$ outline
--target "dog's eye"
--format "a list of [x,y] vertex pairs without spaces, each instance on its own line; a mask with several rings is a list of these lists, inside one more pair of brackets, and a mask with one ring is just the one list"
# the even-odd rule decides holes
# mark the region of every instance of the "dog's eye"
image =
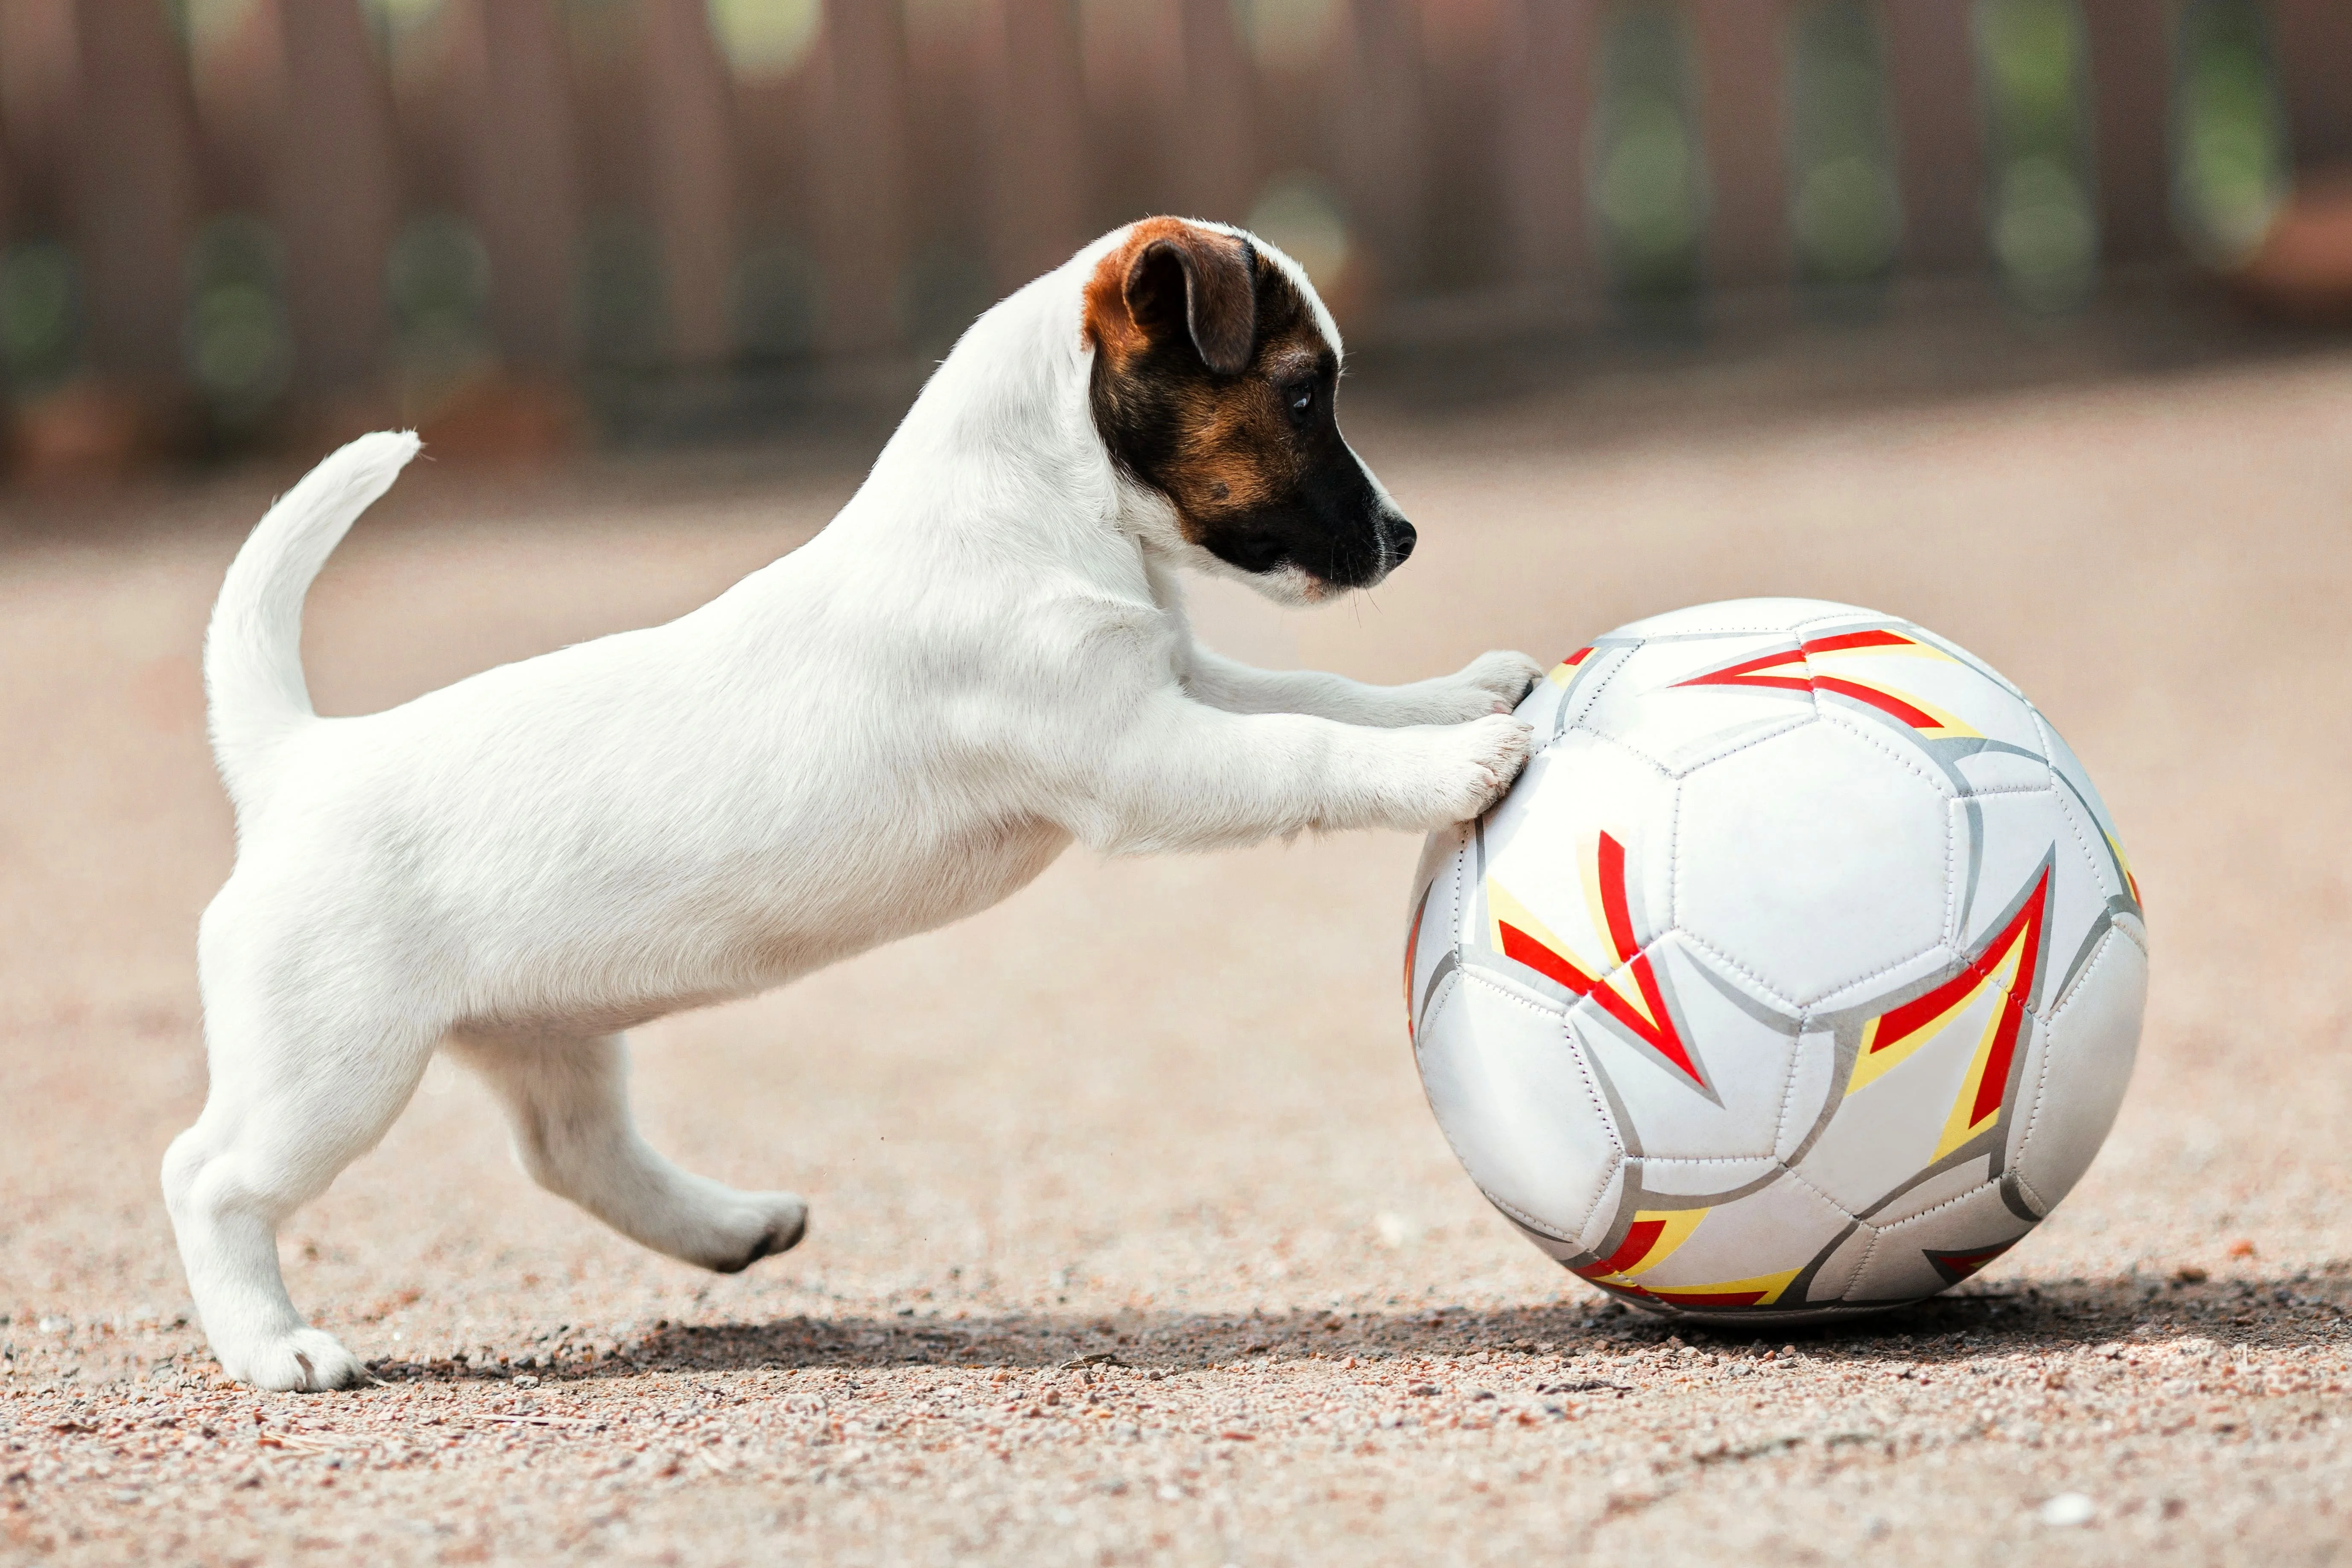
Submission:
[[1293,418],[1303,420],[1312,410],[1317,392],[1317,384],[1310,381],[1289,387],[1286,395],[1288,410]]

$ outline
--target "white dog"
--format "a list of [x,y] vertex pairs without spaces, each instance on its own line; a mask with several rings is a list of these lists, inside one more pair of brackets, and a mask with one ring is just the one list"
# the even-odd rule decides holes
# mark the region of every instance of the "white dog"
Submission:
[[795,1245],[806,1222],[798,1196],[737,1191],[681,1170],[639,1139],[626,1105],[625,1028],[680,1009],[768,989],[857,951],[985,909],[1034,879],[1074,839],[1104,853],[1216,848],[1313,828],[1430,829],[1479,815],[1514,781],[1529,741],[1509,710],[1541,671],[1523,655],[1489,653],[1455,676],[1393,689],[1237,666],[1192,644],[1173,573],[1181,565],[1244,581],[1291,605],[1378,583],[1415,538],[1333,422],[1339,335],[1297,266],[1238,229],[1156,218],[1112,234],[984,314],[934,374],[858,493],[814,540],[682,618],[486,671],[384,713],[322,720],[311,709],[297,648],[304,592],[333,546],[419,447],[412,434],[373,434],[332,455],[271,509],[231,565],[205,655],[214,747],[238,822],[235,871],[202,919],[198,949],[211,1087],[202,1116],[167,1152],[162,1181],[201,1322],[229,1374],[267,1389],[334,1389],[362,1373],[358,1360],[297,1314],[279,1275],[276,1227],[385,1133],[437,1048],[465,1059],[505,1104],[521,1163],[537,1181],[652,1249],[723,1272]]

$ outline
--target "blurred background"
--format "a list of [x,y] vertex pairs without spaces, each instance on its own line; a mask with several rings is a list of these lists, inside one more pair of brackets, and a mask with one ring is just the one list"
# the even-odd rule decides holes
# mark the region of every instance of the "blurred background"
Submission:
[[1763,322],[1841,323],[1972,310],[2051,316],[2126,297],[2159,317],[2249,301],[2307,322],[2352,308],[2352,216],[2337,218],[2327,170],[2352,154],[2352,6],[2335,0],[0,0],[0,331],[15,468],[37,476],[266,449],[292,452],[393,420],[424,424],[443,452],[541,453],[576,444],[756,436],[846,407],[894,408],[979,310],[1111,226],[1156,211],[1246,222],[1305,262],[1363,345],[1482,353],[1649,341],[1706,348]]
[[[1554,658],[1607,627],[1682,605],[1759,593],[1834,597],[1918,619],[1987,658],[2029,692],[2098,778],[2146,891],[2158,954],[2138,1076],[2112,1140],[2084,1185],[2029,1245],[1969,1282],[2017,1316],[1912,1320],[1924,1345],[1852,1381],[1854,1361],[1804,1421],[1842,1442],[1912,1411],[1921,1436],[1724,1467],[1670,1507],[1620,1509],[1617,1474],[1574,1426],[1551,1469],[1470,1493],[1401,1443],[1391,1458],[1333,1447],[1328,1428],[1219,1445],[1241,1504],[1152,1516],[1153,1487],[1087,1493],[1086,1529],[1169,1528],[1235,1561],[1536,1561],[1572,1531],[1648,1561],[2059,1559],[2075,1548],[2012,1531],[2053,1485],[2083,1485],[2105,1510],[2082,1552],[2290,1561],[2333,1544],[2325,1477],[2352,1472],[2352,1426],[2212,1404],[2185,1363],[2229,1341],[2232,1403],[2339,1378],[2352,1314],[2352,0],[0,0],[0,1423],[37,1386],[79,1411],[54,1444],[111,1444],[207,1367],[154,1179],[207,1083],[194,970],[197,915],[226,875],[235,832],[206,743],[198,657],[221,573],[274,492],[354,430],[412,422],[428,451],[337,552],[308,596],[309,688],[327,713],[378,710],[497,663],[683,614],[814,535],[853,490],[929,367],[975,313],[1126,219],[1158,210],[1245,220],[1315,274],[1347,325],[1355,446],[1421,530],[1408,569],[1313,613],[1210,580],[1189,591],[1213,647],[1264,666],[1307,665],[1368,680],[1414,679],[1498,646]],[[1441,1308],[1580,1321],[1587,1293],[1522,1241],[1465,1179],[1428,1113],[1404,1039],[1395,966],[1417,844],[1410,835],[1349,835],[1168,858],[1067,857],[1004,905],[768,995],[667,1019],[635,1033],[641,1123],[655,1144],[738,1185],[790,1185],[812,1197],[811,1241],[786,1258],[714,1281],[634,1248],[510,1170],[487,1097],[438,1064],[382,1148],[287,1233],[295,1296],[369,1357],[474,1346],[479,1363],[656,1323],[810,1325],[882,1343],[910,1314],[968,1314],[975,1331],[1118,1321],[1200,1343],[1288,1343],[1258,1326],[1347,1310],[1425,1348]],[[0,1559],[15,1519],[79,1542],[60,1562],[239,1560],[382,1527],[350,1560],[539,1560],[595,1519],[579,1469],[413,1471],[416,1490],[355,1462],[324,1492],[154,1479],[125,1454],[62,1485],[0,1487]],[[1008,1494],[1038,1531],[1101,1461],[866,1466],[846,1512],[780,1536],[783,1490],[747,1479],[648,1486],[646,1552],[963,1563]],[[1976,1369],[2016,1354],[2037,1405],[1995,1427],[1976,1396],[1907,1382],[1937,1322],[1994,1324]],[[1612,1418],[1629,1454],[1790,1431],[1743,1393]],[[770,1399],[770,1373],[698,1369],[680,1399]],[[1210,1380],[1234,1409],[1280,1411],[1255,1373]],[[446,1515],[467,1533],[387,1545],[395,1521]],[[1378,1500],[1389,1555],[1354,1533]],[[1071,1560],[1062,1529],[1019,1563]]]

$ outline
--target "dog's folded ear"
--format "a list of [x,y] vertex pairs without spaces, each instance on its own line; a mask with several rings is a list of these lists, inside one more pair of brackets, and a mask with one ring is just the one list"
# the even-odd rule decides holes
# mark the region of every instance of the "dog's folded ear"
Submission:
[[1159,344],[1183,331],[1207,368],[1217,375],[1238,375],[1250,363],[1256,328],[1255,252],[1245,239],[1169,218],[1138,224],[1125,250],[1125,266],[1119,280],[1119,299],[1133,327],[1149,342]]

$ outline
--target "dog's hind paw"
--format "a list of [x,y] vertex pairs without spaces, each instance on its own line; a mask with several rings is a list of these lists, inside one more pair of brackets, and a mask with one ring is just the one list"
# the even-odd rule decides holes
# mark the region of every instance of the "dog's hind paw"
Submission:
[[319,1330],[305,1328],[262,1341],[239,1353],[222,1356],[223,1365],[230,1376],[258,1389],[283,1392],[324,1392],[345,1387],[363,1380],[364,1370],[361,1362],[331,1336]]
[[733,1257],[712,1261],[709,1265],[718,1273],[738,1273],[761,1258],[789,1250],[802,1240],[806,1234],[807,1205],[794,1194],[778,1193],[744,1195],[763,1210],[764,1226],[747,1249]]

